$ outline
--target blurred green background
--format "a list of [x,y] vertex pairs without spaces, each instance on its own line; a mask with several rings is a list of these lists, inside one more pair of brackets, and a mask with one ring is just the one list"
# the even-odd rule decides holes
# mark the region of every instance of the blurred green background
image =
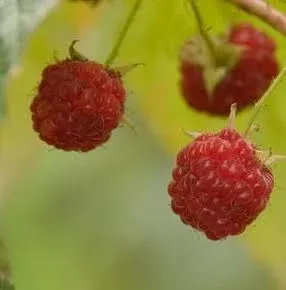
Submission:
[[[139,62],[145,63],[145,67],[135,70],[126,77],[126,86],[129,92],[127,115],[135,124],[138,133],[134,134],[129,128],[120,128],[114,133],[110,142],[101,148],[87,154],[69,153],[58,151],[45,145],[32,130],[29,109],[41,72],[45,65],[52,62],[54,50],[58,57],[65,57],[67,48],[73,39],[80,39],[78,49],[88,57],[101,61],[105,60],[134,1],[130,0],[109,0],[93,9],[86,5],[62,1],[30,35],[20,63],[10,79],[7,91],[8,114],[2,128],[1,167],[1,228],[9,253],[16,290],[73,289],[129,290],[133,289],[166,290],[257,290],[286,289],[286,194],[285,163],[275,166],[276,186],[270,205],[260,218],[240,237],[231,238],[222,242],[212,242],[182,224],[170,209],[167,187],[176,153],[188,140],[181,130],[217,130],[225,124],[225,120],[211,117],[187,109],[179,96],[177,86],[178,79],[177,62],[179,50],[184,41],[197,31],[192,13],[186,9],[185,0],[145,0],[123,45],[116,63],[120,65]],[[286,137],[285,97],[286,79],[275,90],[257,121],[264,130],[253,137],[260,146],[267,148],[271,146],[276,153],[286,154]],[[279,45],[278,56],[283,67],[286,58],[285,37],[260,21],[237,10],[221,0],[200,0],[199,5],[206,23],[213,33],[221,32],[234,21],[249,21],[264,29],[276,39]],[[250,115],[249,110],[238,116],[237,127],[242,130],[246,125]],[[273,1],[273,5],[286,12],[286,2]]]

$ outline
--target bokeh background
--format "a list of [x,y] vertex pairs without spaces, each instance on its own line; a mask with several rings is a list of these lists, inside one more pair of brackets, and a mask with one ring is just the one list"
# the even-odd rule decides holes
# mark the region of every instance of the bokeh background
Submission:
[[[75,39],[80,39],[77,48],[89,58],[104,62],[134,1],[130,0],[108,0],[93,8],[85,4],[61,1],[29,35],[20,60],[10,76],[6,93],[8,105],[7,115],[1,128],[1,228],[3,237],[8,249],[16,290],[89,290],[147,290],[263,290],[286,289],[286,193],[286,163],[275,165],[276,185],[269,207],[243,235],[220,242],[212,242],[182,224],[171,211],[167,188],[176,152],[189,141],[181,129],[196,131],[217,130],[225,125],[225,120],[201,114],[186,108],[178,93],[178,54],[183,41],[192,36],[197,30],[193,15],[187,8],[185,0],[145,0],[129,32],[116,61],[118,65],[141,62],[146,65],[133,71],[124,79],[129,93],[127,115],[136,126],[137,134],[125,127],[117,130],[108,144],[92,152],[84,154],[60,152],[42,143],[32,129],[29,107],[44,67],[53,61],[54,51],[58,58],[65,58],[69,43]],[[286,154],[285,79],[277,86],[257,120],[262,130],[252,138],[263,148],[271,147],[275,153]],[[259,20],[240,11],[220,0],[200,0],[199,6],[206,24],[212,34],[221,32],[234,22],[248,21],[265,30],[277,40],[281,66],[285,65],[286,53],[286,40],[283,36]],[[249,109],[237,117],[237,128],[241,130],[246,127],[251,113]],[[274,1],[270,3],[286,12],[286,1]]]

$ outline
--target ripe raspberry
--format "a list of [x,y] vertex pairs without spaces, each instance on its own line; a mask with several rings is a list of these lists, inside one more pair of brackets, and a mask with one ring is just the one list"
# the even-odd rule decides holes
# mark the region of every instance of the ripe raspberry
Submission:
[[34,130],[39,133],[40,138],[47,143],[59,149],[67,151],[80,151],[85,152],[93,149],[106,142],[110,137],[113,130],[118,127],[120,121],[124,113],[125,91],[122,81],[119,75],[114,71],[106,69],[103,65],[92,61],[83,61],[67,59],[45,67],[43,71],[42,76],[42,80],[38,88],[38,93],[31,105],[32,118]]
[[[133,127],[132,123],[124,116],[126,92],[123,84],[122,77],[129,71],[140,64],[133,64],[111,69],[111,67],[118,53],[128,31],[136,15],[142,4],[143,0],[135,0],[134,4],[123,26],[118,38],[106,60],[104,65],[89,60],[73,48],[77,40],[72,42],[69,48],[69,58],[46,67],[42,73],[42,80],[38,88],[38,92],[30,107],[32,114],[33,126],[35,131],[38,132],[41,139],[54,147],[67,151],[79,151],[84,152],[92,150],[106,142],[110,137],[113,130],[118,127],[120,122],[124,123],[129,126]],[[87,2],[97,2],[99,1],[84,0]]]
[[[200,111],[204,111],[216,115],[227,115],[229,112],[229,108],[232,103],[237,103],[238,111],[253,104],[259,100],[270,85],[272,81],[279,73],[279,66],[275,55],[276,47],[274,41],[264,33],[257,30],[249,24],[240,24],[232,27],[228,36],[223,40],[217,40],[217,54],[218,58],[223,59],[223,63],[218,63],[214,74],[218,81],[208,91],[207,84],[208,78],[205,74],[211,64],[198,61],[196,55],[192,54],[190,47],[195,45],[193,40],[186,43],[182,51],[181,66],[181,92],[187,104]],[[237,58],[233,64],[233,58],[228,55],[224,56],[220,45],[228,46],[234,50],[233,55],[237,54]],[[222,78],[218,75],[223,71]],[[241,50],[238,55],[238,49],[243,49]],[[205,55],[203,58],[210,58]]]
[[227,237],[231,235],[237,235],[243,233],[247,225],[253,222],[265,208],[269,200],[274,184],[273,176],[270,168],[263,162],[259,158],[254,144],[247,140],[235,130],[231,128],[227,128],[215,134],[203,134],[198,137],[191,143],[181,150],[177,156],[176,168],[173,171],[173,178],[168,187],[168,191],[171,198],[171,204],[173,212],[181,217],[182,222],[200,231],[204,232],[207,237],[212,240],[219,240]]

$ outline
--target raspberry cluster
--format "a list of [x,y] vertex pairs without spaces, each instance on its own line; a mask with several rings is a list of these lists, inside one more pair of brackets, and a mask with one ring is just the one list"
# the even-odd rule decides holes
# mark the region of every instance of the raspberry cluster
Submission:
[[[267,205],[274,186],[274,179],[269,163],[261,158],[255,145],[235,130],[232,125],[236,109],[241,110],[257,102],[264,94],[279,73],[279,66],[275,55],[276,51],[275,42],[266,34],[247,24],[233,25],[228,34],[214,39],[208,38],[201,29],[202,42],[195,39],[187,42],[183,48],[180,61],[181,79],[180,88],[185,101],[190,107],[216,115],[230,115],[229,125],[218,133],[205,133],[195,137],[194,141],[189,144],[178,153],[175,168],[172,173],[172,179],[168,186],[172,210],[185,224],[204,233],[210,240],[219,240],[242,233],[263,211]],[[69,49],[70,57],[47,66],[42,73],[42,79],[38,87],[37,93],[30,107],[34,129],[42,140],[48,144],[65,151],[87,152],[96,148],[108,141],[114,131],[124,119],[126,94],[122,78],[124,74],[138,65],[129,65],[116,69],[111,67],[129,27],[143,0],[137,0],[124,26],[116,44],[104,64],[89,60],[74,49],[74,40]],[[194,1],[191,1],[198,23],[203,26]],[[81,0],[96,5],[101,0]]]

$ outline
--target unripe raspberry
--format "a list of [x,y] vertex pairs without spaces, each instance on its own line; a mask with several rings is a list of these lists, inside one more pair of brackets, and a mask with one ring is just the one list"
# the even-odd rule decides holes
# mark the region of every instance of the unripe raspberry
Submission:
[[83,61],[67,59],[48,66],[43,71],[42,76],[42,80],[38,88],[38,93],[31,105],[32,118],[35,131],[39,133],[40,138],[47,143],[59,149],[67,151],[80,151],[85,152],[93,149],[106,142],[110,137],[113,130],[117,128],[124,113],[124,105],[126,93],[121,78],[116,72],[106,68],[101,64],[91,61]]

